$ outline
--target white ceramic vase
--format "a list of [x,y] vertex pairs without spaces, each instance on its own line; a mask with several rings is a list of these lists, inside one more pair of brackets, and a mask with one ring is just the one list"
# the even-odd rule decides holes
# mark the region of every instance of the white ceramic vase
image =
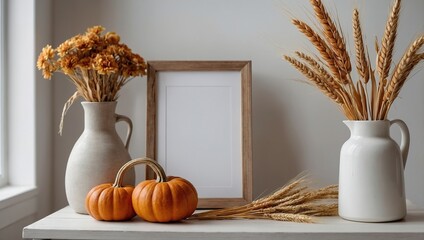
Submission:
[[[409,147],[409,132],[406,124],[400,120],[383,120],[379,121],[343,121],[349,127],[351,134],[350,138],[346,141],[342,147],[340,157],[339,184],[339,215],[343,218],[348,220],[366,222],[385,222],[399,220],[405,217],[406,213],[406,203],[404,185],[404,168],[406,163]],[[400,147],[390,136],[390,126],[393,124],[398,124],[401,130],[401,140]]]
[[[76,142],[70,154],[66,168],[65,183],[66,196],[70,207],[78,213],[87,214],[85,207],[85,198],[89,190],[95,186],[104,183],[113,183],[116,175],[121,166],[131,159],[128,151],[128,147],[132,131],[132,122],[128,117],[121,115],[115,114],[117,102],[82,102],[84,113],[84,130],[82,134]],[[116,131],[115,122],[124,121],[128,126],[127,136],[124,144]],[[134,185],[134,170],[131,170],[126,173],[124,183]]]

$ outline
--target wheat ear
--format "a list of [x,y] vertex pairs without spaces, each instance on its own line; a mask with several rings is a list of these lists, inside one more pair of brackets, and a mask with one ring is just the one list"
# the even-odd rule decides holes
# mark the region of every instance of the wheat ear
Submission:
[[380,80],[385,86],[389,72],[392,61],[392,57],[397,33],[397,29],[400,12],[401,6],[401,0],[395,0],[389,17],[387,21],[384,34],[381,42],[381,46],[378,52],[377,57],[377,71],[380,76]]
[[343,70],[344,77],[351,72],[351,68],[350,57],[346,50],[345,40],[343,39],[342,35],[338,29],[329,15],[323,4],[320,0],[309,0],[314,9],[315,15],[317,19],[320,23],[322,27],[325,38],[333,49],[336,54],[339,67]]
[[295,53],[299,58],[304,60],[305,61],[324,79],[327,84],[335,89],[339,89],[340,88],[340,84],[337,82],[335,80],[331,75],[325,68],[324,66],[323,66],[316,60],[312,57],[302,52],[296,51],[295,52]]
[[285,55],[284,58],[287,61],[291,64],[308,79],[316,85],[324,94],[337,103],[341,103],[341,100],[338,94],[330,87],[329,87],[327,83],[321,79],[319,75],[315,73],[312,69],[307,66],[294,58]]
[[379,45],[378,37],[376,36],[375,35],[374,41],[374,45],[376,53],[378,54],[380,48]]
[[361,26],[359,17],[359,13],[357,9],[354,9],[353,14],[353,28],[354,36],[355,50],[357,70],[360,76],[362,81],[366,84],[368,82],[369,78],[369,69],[367,60],[365,50],[363,39]]
[[59,126],[59,134],[62,135],[62,133],[64,122],[64,118],[66,114],[70,107],[73,103],[80,95],[79,91],[76,91],[67,101],[64,106],[62,111],[61,118]]
[[397,65],[393,74],[386,92],[384,96],[384,100],[388,102],[386,107],[380,115],[386,115],[392,103],[396,98],[399,94],[400,90],[407,79],[409,75],[413,69],[422,59],[422,54],[417,54],[417,51],[423,46],[424,42],[424,35],[422,35],[413,42],[403,56]]
[[315,47],[320,54],[322,58],[323,58],[334,77],[342,84],[347,84],[348,82],[342,76],[342,74],[338,66],[336,59],[335,54],[329,47],[323,39],[306,23],[296,19],[292,19],[292,23],[297,27],[299,31],[305,35],[308,39]]
[[242,206],[208,211],[195,214],[189,217],[189,219],[208,220],[239,219],[270,219],[284,221],[305,222],[309,223],[314,221],[313,216],[332,216],[337,215],[338,203],[337,205],[338,189],[337,185],[333,185],[319,189],[311,189],[305,185],[306,179],[302,177],[295,180],[291,183],[282,187],[274,193]]

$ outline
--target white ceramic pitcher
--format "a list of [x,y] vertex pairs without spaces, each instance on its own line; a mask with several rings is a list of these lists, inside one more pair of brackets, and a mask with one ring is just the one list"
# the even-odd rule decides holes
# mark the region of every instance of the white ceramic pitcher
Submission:
[[[377,121],[343,121],[349,127],[351,134],[350,138],[346,141],[342,147],[340,157],[339,182],[339,215],[343,218],[349,220],[365,222],[383,222],[399,220],[405,217],[406,213],[406,203],[404,185],[404,169],[408,155],[410,138],[407,126],[402,120],[381,120]],[[390,136],[390,127],[394,124],[400,125],[401,133],[401,140],[400,147]]]
[[[70,154],[66,168],[65,183],[66,196],[70,207],[78,213],[87,214],[85,207],[85,198],[90,189],[97,185],[104,183],[113,183],[116,175],[121,166],[131,159],[128,151],[128,147],[132,131],[132,122],[128,117],[121,115],[115,114],[117,102],[81,102],[84,109],[84,131],[75,144]],[[115,127],[115,123],[123,120],[128,126],[127,136],[124,144],[117,133]],[[124,183],[134,185],[134,170],[130,170],[125,174]]]

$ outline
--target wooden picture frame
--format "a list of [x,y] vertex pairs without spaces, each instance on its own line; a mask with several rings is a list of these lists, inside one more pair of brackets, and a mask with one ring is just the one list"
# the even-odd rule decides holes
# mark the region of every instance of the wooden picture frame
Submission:
[[[146,156],[158,161],[169,175],[175,175],[183,177],[191,181],[198,191],[199,197],[198,208],[220,208],[243,205],[252,201],[252,155],[251,132],[251,61],[149,61],[148,66],[147,91],[147,107]],[[149,180],[154,178],[153,172],[147,170],[146,176]]]

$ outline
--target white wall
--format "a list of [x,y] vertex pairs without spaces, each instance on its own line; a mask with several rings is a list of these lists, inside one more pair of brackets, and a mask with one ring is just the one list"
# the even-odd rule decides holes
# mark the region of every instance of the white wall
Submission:
[[[305,39],[290,23],[288,16],[298,16],[303,19],[308,19],[304,12],[312,13],[308,1],[270,0],[178,0],[114,0],[54,0],[54,38],[55,46],[71,36],[82,32],[89,26],[100,24],[121,35],[121,40],[148,60],[253,60],[253,116],[254,196],[274,190],[302,171],[308,171],[319,185],[337,183],[339,150],[348,137],[348,130],[341,122],[344,118],[336,106],[328,100],[316,88],[297,82],[302,77],[280,58],[281,54],[303,49],[312,49]],[[423,171],[424,167],[424,112],[423,103],[424,75],[421,70],[406,84],[390,114],[390,119],[401,118],[407,122],[411,131],[412,141],[406,172],[406,188],[408,198],[424,207]],[[352,43],[351,36],[351,10],[359,6],[367,39],[372,51],[374,35],[382,35],[391,0],[366,1],[362,0],[345,1],[325,1],[331,9],[337,9],[344,32],[348,37],[348,43]],[[79,104],[75,104],[66,117],[63,137],[55,135],[54,168],[55,209],[66,205],[64,190],[64,175],[67,158],[74,143],[82,130],[82,110]],[[119,99],[118,112],[130,116],[135,124],[135,135],[130,147],[133,158],[143,156],[145,149],[145,130],[146,80],[137,78],[124,88]],[[395,60],[402,53],[413,37],[424,31],[424,1],[418,0],[404,0]],[[53,128],[57,128],[63,104],[75,89],[63,76],[57,75],[54,80],[54,119]]]

